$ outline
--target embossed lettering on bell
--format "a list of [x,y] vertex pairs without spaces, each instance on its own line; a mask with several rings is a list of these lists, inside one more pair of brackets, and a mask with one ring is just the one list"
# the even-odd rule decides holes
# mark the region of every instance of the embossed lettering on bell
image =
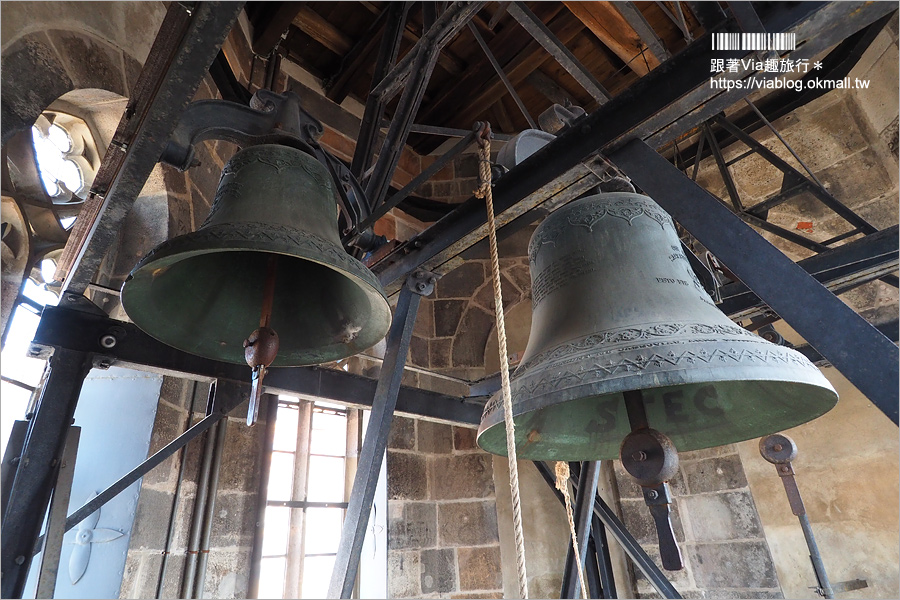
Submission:
[[245,364],[244,341],[259,325],[268,258],[277,257],[274,294],[271,310],[271,328],[279,333],[280,347],[272,367],[323,363],[354,355],[383,339],[391,322],[390,308],[378,280],[361,262],[344,252],[338,233],[337,195],[329,172],[315,158],[297,149],[276,145],[257,145],[238,151],[224,168],[210,214],[199,230],[161,243],[135,267],[122,289],[122,303],[129,317],[144,331],[165,343],[185,351],[216,360]]
[[[635,193],[606,193],[577,200],[551,214],[536,230],[529,245],[533,307],[532,329],[522,362],[512,376],[511,388],[519,458],[538,460],[592,460],[617,458],[621,441],[631,431],[621,393],[641,389],[650,426],[670,437],[679,452],[717,446],[757,437],[804,423],[825,413],[837,403],[837,394],[821,372],[798,351],[771,343],[733,323],[715,305],[697,279],[683,253],[671,218],[651,198]],[[487,402],[478,435],[478,445],[489,452],[506,455],[500,394]]]

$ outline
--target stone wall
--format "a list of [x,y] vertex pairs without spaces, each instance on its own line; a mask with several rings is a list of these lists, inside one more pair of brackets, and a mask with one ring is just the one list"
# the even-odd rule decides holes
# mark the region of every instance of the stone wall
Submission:
[[492,458],[475,447],[475,430],[396,416],[392,425],[387,452],[388,503],[388,591],[390,598],[502,598],[501,564],[496,505],[492,475]]
[[[679,453],[680,467],[676,477],[670,483],[674,500],[672,507],[673,528],[686,567],[682,570],[665,572],[673,585],[685,598],[782,598],[774,564],[736,446],[728,445],[711,449]],[[630,531],[660,567],[657,533],[639,487],[618,461],[614,461],[615,477],[620,498],[619,506],[623,521]],[[638,598],[659,598],[645,577],[632,567]]]

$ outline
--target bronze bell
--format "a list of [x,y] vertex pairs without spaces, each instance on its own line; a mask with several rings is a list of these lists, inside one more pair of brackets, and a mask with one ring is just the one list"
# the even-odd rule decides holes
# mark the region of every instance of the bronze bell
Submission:
[[298,149],[277,145],[258,145],[238,151],[225,166],[209,216],[197,231],[168,240],[152,250],[133,270],[122,287],[123,308],[135,324],[154,338],[185,352],[232,363],[245,364],[244,340],[259,326],[261,312],[269,319],[267,326],[278,333],[279,346],[272,367],[317,364],[351,356],[376,344],[386,334],[392,318],[388,302],[378,280],[364,265],[344,251],[338,233],[337,195],[330,174],[316,159]]
[[[695,276],[684,254],[671,219],[650,197],[628,192],[601,194],[577,200],[551,214],[536,230],[529,245],[533,309],[532,328],[523,360],[510,379],[518,458],[536,460],[593,460],[617,458],[623,440],[632,429],[623,395],[640,389],[649,426],[669,437],[679,451],[719,446],[783,430],[818,417],[836,405],[837,394],[819,370],[799,352],[769,342],[735,324],[717,308]],[[479,447],[496,454],[506,455],[502,400],[499,392],[485,407],[478,435]]]

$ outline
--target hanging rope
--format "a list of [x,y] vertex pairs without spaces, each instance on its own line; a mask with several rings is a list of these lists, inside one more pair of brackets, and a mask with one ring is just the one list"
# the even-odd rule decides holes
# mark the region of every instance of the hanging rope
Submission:
[[570,530],[574,557],[576,562],[581,590],[582,598],[588,598],[586,591],[584,575],[578,547],[577,538],[572,507],[568,487],[568,482],[570,475],[568,463],[564,461],[557,461],[555,468],[556,480],[555,484],[557,489],[564,495],[565,504]]
[[525,548],[522,523],[514,428],[511,401],[506,333],[502,299],[499,264],[491,185],[490,140],[491,132],[489,123],[485,122],[477,139],[479,148],[479,187],[475,193],[476,197],[485,199],[487,210],[494,299],[498,336],[502,387],[512,502],[514,531],[517,559],[517,569],[519,588],[519,598],[528,599],[527,578],[525,560]]

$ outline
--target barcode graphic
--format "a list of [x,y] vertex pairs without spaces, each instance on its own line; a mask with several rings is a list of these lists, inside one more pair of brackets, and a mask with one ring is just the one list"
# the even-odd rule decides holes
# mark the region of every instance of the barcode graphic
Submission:
[[796,49],[796,33],[776,33],[772,34],[752,33],[715,33],[713,39],[713,50],[730,50],[753,51],[762,50],[791,51]]

